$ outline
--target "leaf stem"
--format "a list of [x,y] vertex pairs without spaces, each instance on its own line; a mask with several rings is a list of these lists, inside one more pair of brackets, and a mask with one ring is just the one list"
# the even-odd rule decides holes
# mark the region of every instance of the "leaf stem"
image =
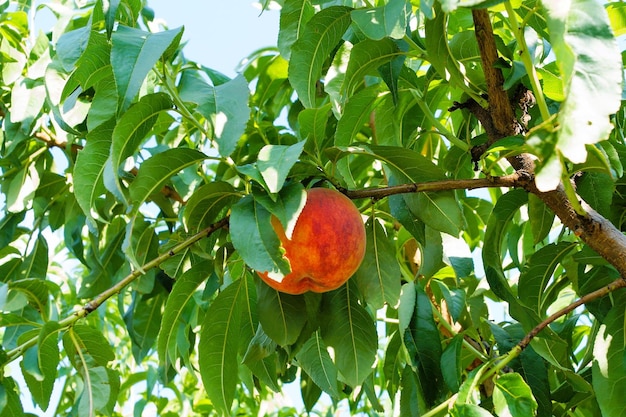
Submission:
[[[439,310],[437,309],[435,305],[432,305],[432,310],[439,320],[439,324],[443,326],[450,334],[455,335],[459,334],[443,316]],[[480,359],[484,362],[490,360],[490,358],[474,346],[463,336],[463,346],[468,350],[476,357]]]
[[420,93],[414,89],[410,89],[411,92],[416,102],[424,114],[435,128],[447,139],[453,144],[466,152],[469,148],[467,143],[459,139],[436,118],[430,109],[426,104],[423,99]]

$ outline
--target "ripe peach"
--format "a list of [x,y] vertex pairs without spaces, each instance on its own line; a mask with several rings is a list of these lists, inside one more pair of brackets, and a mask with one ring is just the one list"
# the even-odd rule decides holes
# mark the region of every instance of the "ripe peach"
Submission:
[[284,256],[290,261],[291,271],[280,280],[271,278],[267,272],[258,272],[259,276],[270,286],[279,291],[290,294],[301,294],[308,291],[321,293],[337,289],[352,276],[361,264],[365,253],[366,243],[365,230],[360,213],[351,200],[338,191],[322,188],[314,188],[307,191],[307,199],[304,207],[297,220],[290,240],[285,234],[283,226],[276,217],[272,217],[272,225],[285,251]]

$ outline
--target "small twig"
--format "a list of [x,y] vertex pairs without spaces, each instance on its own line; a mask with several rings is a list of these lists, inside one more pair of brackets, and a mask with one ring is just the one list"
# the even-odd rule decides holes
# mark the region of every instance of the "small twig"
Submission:
[[503,187],[524,187],[532,180],[532,176],[528,175],[523,171],[519,171],[509,175],[499,177],[495,177],[472,179],[462,179],[433,181],[421,183],[412,183],[386,187],[368,188],[356,190],[350,190],[339,188],[339,190],[351,199],[359,199],[364,198],[381,199],[392,195],[410,193],[443,191],[450,190],[486,188]]
[[622,278],[619,278],[609,284],[601,288],[583,296],[574,302],[553,314],[540,323],[527,334],[525,336],[518,344],[521,350],[525,349],[536,336],[544,329],[559,318],[569,313],[578,307],[582,305],[603,297],[616,290],[622,288],[626,288],[626,279]]
[[[64,330],[70,328],[78,321],[93,312],[112,296],[119,293],[127,286],[146,272],[158,266],[165,261],[173,257],[202,239],[209,236],[216,231],[227,226],[229,222],[229,215],[199,232],[157,257],[142,266],[136,269],[112,287],[101,293],[87,303],[80,309],[64,319],[59,321],[60,330]],[[7,352],[3,366],[22,356],[25,351],[38,343],[38,335],[27,340],[17,347]]]

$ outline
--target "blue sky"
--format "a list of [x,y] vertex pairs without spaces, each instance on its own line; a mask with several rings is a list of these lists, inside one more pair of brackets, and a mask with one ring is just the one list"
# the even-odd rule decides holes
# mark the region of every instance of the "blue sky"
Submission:
[[241,60],[257,49],[269,46],[276,46],[276,42],[279,24],[279,10],[271,10],[262,12],[253,0],[148,0],[148,6],[153,9],[157,18],[165,20],[169,28],[185,26],[183,41],[188,41],[184,51],[186,57],[208,67],[219,71],[230,77],[236,75],[235,69]]

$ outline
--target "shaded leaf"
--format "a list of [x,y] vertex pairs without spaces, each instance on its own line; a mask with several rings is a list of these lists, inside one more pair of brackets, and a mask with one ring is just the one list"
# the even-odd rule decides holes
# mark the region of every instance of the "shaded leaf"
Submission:
[[502,249],[502,243],[509,225],[514,215],[516,214],[520,207],[527,203],[527,193],[523,190],[512,190],[499,198],[488,221],[484,241],[484,246],[482,254],[486,277],[493,292],[503,300],[511,302],[514,298],[513,294],[502,267],[503,258]]
[[532,309],[539,314],[543,314],[549,306],[545,304],[544,296],[546,296],[546,290],[556,268],[564,258],[577,246],[577,242],[561,242],[557,244],[551,244],[543,247],[531,255],[519,277],[518,294],[520,301]]
[[230,221],[230,232],[233,245],[247,265],[258,271],[269,271],[273,274],[280,276],[289,272],[290,268],[288,262],[282,255],[280,251],[280,242],[270,223],[271,214],[251,196],[246,196],[233,206]]
[[241,310],[240,304],[244,295],[245,280],[238,280],[230,285],[220,293],[210,305],[206,313],[200,332],[200,340],[198,354],[198,360],[202,379],[207,395],[214,405],[224,414],[229,413],[234,396],[237,382],[238,356],[240,337]]
[[442,351],[439,331],[433,317],[432,306],[430,299],[421,286],[414,284],[406,284],[415,286],[414,308],[411,313],[410,320],[404,334],[404,343],[409,355],[412,365],[418,376],[426,403],[430,406],[434,405],[441,388],[443,381],[440,365]]
[[363,84],[365,76],[371,73],[376,73],[377,69],[386,63],[403,54],[395,41],[389,38],[376,41],[372,40],[365,40],[360,42],[353,47],[350,53],[350,57],[344,78],[342,90],[347,96],[351,96],[358,85]]
[[221,181],[213,181],[198,188],[187,201],[183,215],[183,220],[188,231],[193,233],[201,230],[209,226],[216,221],[224,217],[229,209],[239,198],[239,193],[228,183]]
[[190,326],[187,306],[194,306],[195,304],[193,297],[197,289],[207,278],[213,270],[212,262],[204,261],[195,264],[178,279],[176,281],[167,299],[163,312],[157,343],[157,349],[160,362],[166,366],[174,363],[178,357],[179,353],[185,352],[179,345],[178,335],[181,329],[185,329]]
[[395,248],[377,219],[371,216],[365,225],[367,241],[365,257],[354,277],[359,291],[368,304],[377,309],[382,308],[385,303],[391,306],[395,306],[400,296],[401,278],[400,267],[396,259]]
[[339,398],[339,392],[337,388],[337,369],[334,364],[320,335],[317,331],[300,349],[296,356],[296,358],[303,371],[307,373],[315,383],[319,387],[334,398]]
[[302,331],[307,320],[306,307],[303,296],[286,294],[278,291],[270,287],[260,280],[258,280],[257,291],[257,308],[259,320],[264,332],[275,342],[279,345],[285,347],[295,343]]
[[361,384],[372,371],[377,349],[377,335],[373,320],[368,313],[357,301],[355,292],[348,281],[348,284],[324,295],[322,312],[326,316],[320,326],[322,338],[326,344],[335,350],[335,361],[339,374],[339,379],[345,381],[348,385],[355,387]]

